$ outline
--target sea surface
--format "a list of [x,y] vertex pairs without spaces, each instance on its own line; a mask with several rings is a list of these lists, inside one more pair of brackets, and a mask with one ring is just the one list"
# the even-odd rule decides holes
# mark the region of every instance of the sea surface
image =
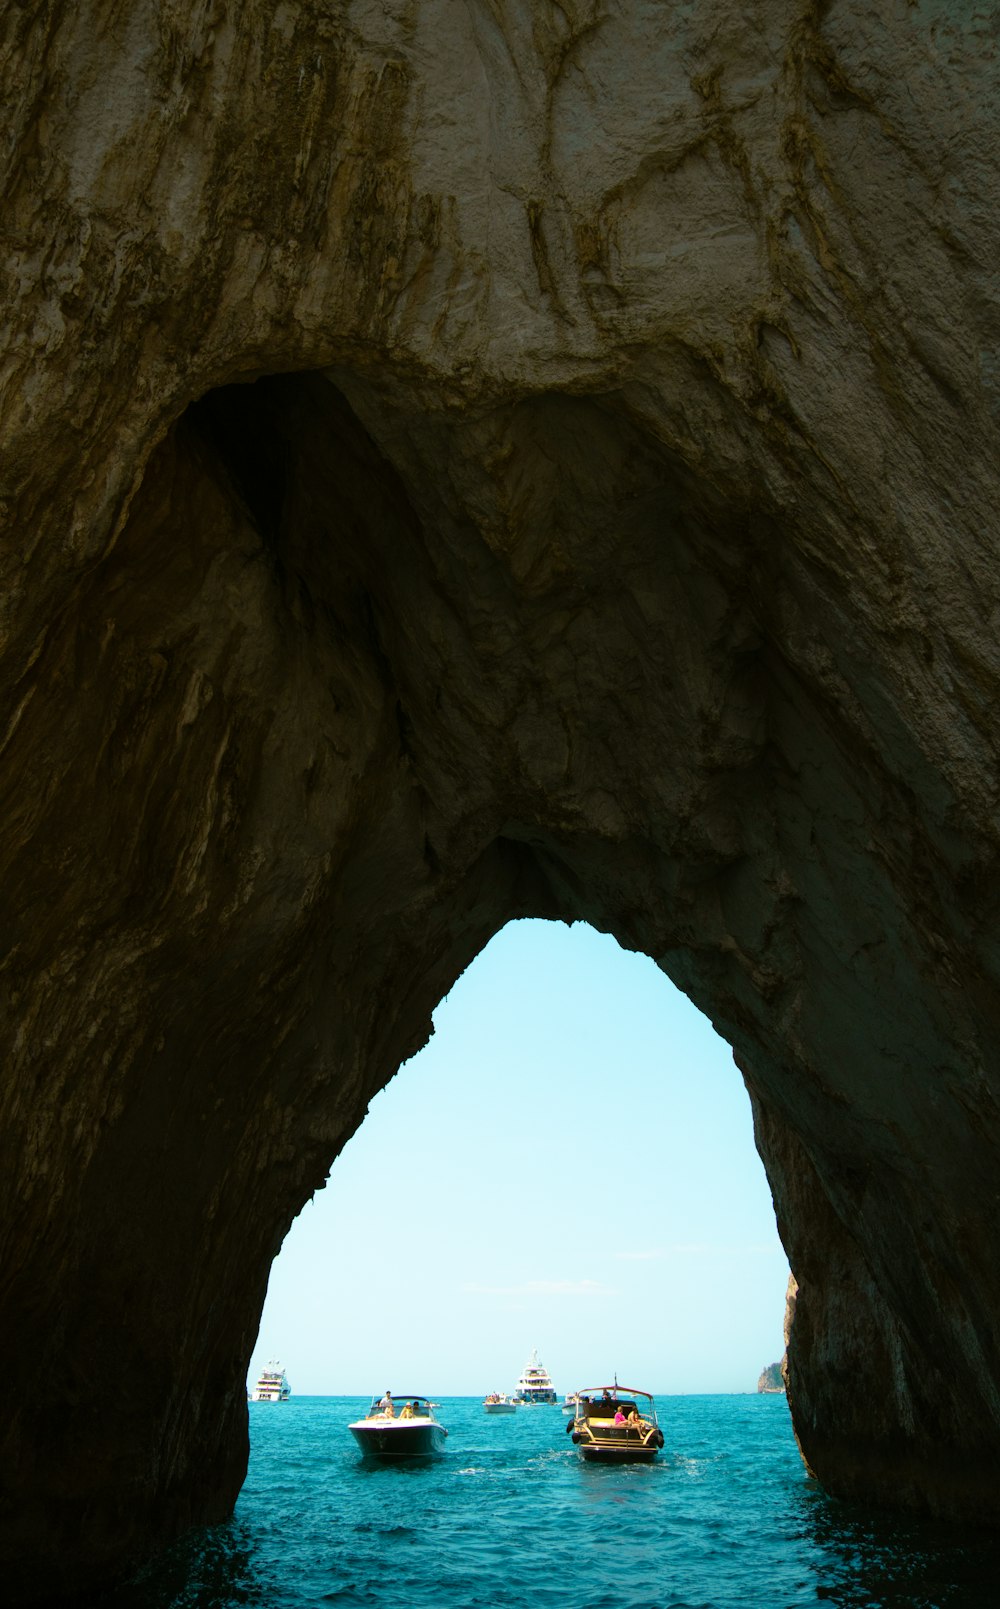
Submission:
[[133,1584],[106,1600],[110,1609],[320,1609],[431,1609],[798,1609],[819,1604],[845,1609],[992,1609],[1000,1605],[1000,1545],[981,1534],[896,1519],[830,1500],[803,1471],[783,1396],[667,1396],[656,1403],[667,1444],[656,1463],[615,1468],[582,1463],[566,1432],[567,1420],[558,1407],[519,1408],[515,1415],[487,1416],[478,1399],[442,1399],[437,1415],[449,1431],[446,1452],[429,1463],[386,1466],[363,1461],[346,1427],[368,1404],[352,1397],[294,1397],[286,1404],[252,1404],[250,1473],[231,1522],[190,1538]]

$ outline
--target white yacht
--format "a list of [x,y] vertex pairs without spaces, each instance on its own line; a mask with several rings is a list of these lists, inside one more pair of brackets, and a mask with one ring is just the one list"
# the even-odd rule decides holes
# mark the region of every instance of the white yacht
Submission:
[[555,1404],[558,1399],[550,1376],[538,1359],[537,1350],[533,1350],[531,1355],[520,1376],[514,1394],[515,1401],[524,1404]]
[[282,1365],[275,1360],[271,1360],[261,1372],[248,1400],[256,1402],[286,1402],[290,1396],[290,1387]]

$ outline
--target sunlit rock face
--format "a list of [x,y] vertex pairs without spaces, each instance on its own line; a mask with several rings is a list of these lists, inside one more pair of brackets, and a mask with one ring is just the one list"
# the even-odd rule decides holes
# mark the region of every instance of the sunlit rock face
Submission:
[[1000,1272],[993,1252],[998,1193],[998,744],[996,47],[986,17],[953,6],[542,4],[138,4],[14,11],[2,27],[8,144],[2,417],[3,1114],[0,1175],[5,1408],[0,1440],[0,1568],[8,1597],[25,1601],[85,1588],[232,1505],[246,1464],[244,1381],[271,1258],[377,1090],[428,1035],[431,1009],[490,935],[518,914],[587,920],[654,958],[735,1045],[799,1293],[788,1358],[789,1397],[805,1457],[833,1492],[995,1522],[998,1516]]

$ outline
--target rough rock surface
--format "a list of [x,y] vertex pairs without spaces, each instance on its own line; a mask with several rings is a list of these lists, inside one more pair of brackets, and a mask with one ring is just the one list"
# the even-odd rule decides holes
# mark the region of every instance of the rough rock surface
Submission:
[[1000,1515],[998,947],[998,251],[996,9],[944,2],[537,0],[50,1],[0,18],[6,152],[3,261],[0,977],[3,988],[0,1264],[6,1392],[0,1443],[0,1571],[10,1598],[81,1589],[232,1504],[245,1468],[244,1378],[271,1258],[374,1094],[427,1035],[432,1007],[492,933],[517,914],[587,920],[654,958],[730,1039],[745,1074],[798,1294],[786,1374],[807,1461],[833,1492],[996,1521]]

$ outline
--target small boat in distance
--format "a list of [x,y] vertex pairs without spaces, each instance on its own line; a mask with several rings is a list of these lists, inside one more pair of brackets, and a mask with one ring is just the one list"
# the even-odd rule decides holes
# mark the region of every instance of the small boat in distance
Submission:
[[249,1396],[249,1400],[255,1402],[284,1402],[290,1398],[290,1387],[281,1363],[275,1360],[270,1360],[266,1367],[262,1370]]
[[577,1403],[579,1399],[578,1393],[567,1393],[563,1400],[562,1409],[563,1414],[575,1416]]
[[490,1392],[483,1400],[483,1406],[486,1413],[491,1414],[506,1414],[516,1412],[518,1405],[517,1401],[506,1393]]
[[588,1388],[577,1393],[576,1413],[566,1428],[582,1457],[588,1461],[619,1462],[652,1461],[664,1444],[663,1434],[658,1425],[652,1394],[636,1389],[616,1385]]
[[515,1401],[526,1405],[555,1404],[558,1399],[550,1376],[538,1359],[537,1349],[534,1349],[520,1376],[514,1394]]
[[399,1408],[389,1392],[382,1397],[374,1397],[365,1417],[350,1424],[348,1428],[365,1456],[383,1459],[426,1458],[442,1452],[448,1432],[433,1415],[434,1404],[425,1396],[409,1394],[398,1399]]

